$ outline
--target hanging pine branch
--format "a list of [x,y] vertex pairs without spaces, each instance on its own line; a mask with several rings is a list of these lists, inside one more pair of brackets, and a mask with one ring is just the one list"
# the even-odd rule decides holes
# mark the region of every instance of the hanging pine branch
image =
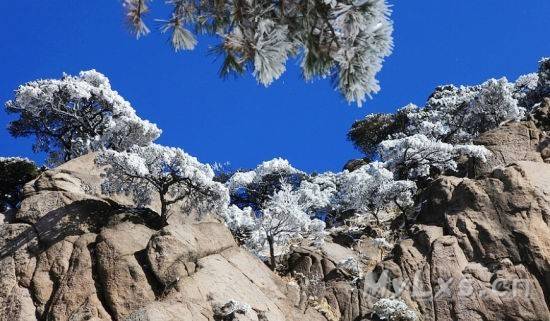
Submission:
[[[294,57],[300,58],[303,77],[307,81],[320,77],[331,77],[334,87],[343,94],[347,101],[356,102],[360,105],[369,97],[381,89],[375,75],[381,70],[383,60],[391,53],[393,47],[391,12],[385,0],[280,0],[276,1],[256,0],[169,0],[172,11],[168,19],[156,20],[162,23],[161,32],[170,34],[170,41],[175,51],[194,49],[197,43],[196,35],[201,34],[218,35],[221,41],[213,51],[224,57],[220,72],[222,76],[252,72],[259,83],[268,86],[285,72],[287,59]],[[145,15],[149,13],[148,0],[125,0],[124,4],[129,24],[138,38],[150,32],[144,20]]]

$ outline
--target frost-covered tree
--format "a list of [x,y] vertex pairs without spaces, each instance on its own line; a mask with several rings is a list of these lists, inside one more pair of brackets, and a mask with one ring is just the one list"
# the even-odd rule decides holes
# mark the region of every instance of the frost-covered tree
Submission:
[[231,199],[231,203],[236,205],[242,209],[249,207],[254,211],[258,212],[263,210],[266,204],[272,197],[276,193],[281,190],[283,183],[292,186],[293,192],[298,196],[297,200],[302,210],[312,217],[321,212],[325,212],[334,209],[334,199],[337,192],[336,179],[336,175],[330,172],[318,174],[312,176],[291,166],[288,161],[280,158],[275,159],[263,162],[253,170],[245,172],[237,172],[227,180],[226,185],[230,191]]
[[295,190],[291,184],[283,182],[279,190],[269,197],[260,210],[254,212],[249,206],[241,210],[233,204],[224,214],[226,223],[233,233],[247,230],[247,239],[243,242],[253,251],[259,254],[267,250],[269,254],[270,267],[275,270],[276,264],[276,247],[284,251],[289,242],[296,239],[309,238],[315,243],[321,243],[324,236],[325,223],[316,219],[312,220],[300,200],[301,194]]
[[402,134],[409,136],[420,134],[435,140],[447,143],[460,143],[471,140],[473,134],[468,130],[473,126],[469,126],[468,121],[469,120],[471,103],[475,98],[479,91],[479,87],[473,86],[472,87],[462,86],[447,85],[438,87],[431,95],[424,107],[420,108],[412,104],[406,106],[402,109],[407,118],[407,125]]
[[102,185],[102,189],[106,194],[121,193],[132,196],[137,206],[142,207],[151,204],[154,192],[159,198],[161,209],[160,215],[164,222],[168,222],[169,214],[169,206],[178,203],[182,206],[182,210],[195,210],[200,214],[210,212],[216,214],[220,214],[225,211],[229,201],[229,196],[226,188],[220,183],[213,181],[214,173],[209,165],[200,163],[196,158],[189,155],[179,148],[174,148],[153,144],[144,147],[135,145],[122,152],[111,150],[105,150],[98,155],[96,162],[100,165],[107,165]]
[[415,187],[414,182],[394,180],[394,174],[385,168],[386,164],[375,162],[363,166],[351,172],[346,170],[338,173],[327,172],[313,175],[309,175],[291,166],[287,160],[277,158],[273,160],[264,162],[252,171],[235,173],[226,183],[231,195],[231,202],[242,209],[249,207],[255,211],[261,211],[274,194],[281,190],[283,183],[292,186],[292,190],[297,196],[297,202],[302,210],[312,217],[321,212],[348,211],[352,210],[359,213],[375,214],[385,207],[398,205],[402,209],[406,208],[411,205]]
[[454,145],[431,139],[421,134],[416,134],[397,139],[386,140],[381,143],[379,148],[381,160],[385,162],[385,166],[397,177],[402,178],[416,179],[429,177],[448,171],[456,171],[457,167],[456,159],[462,155],[471,157],[479,160],[485,162],[489,152],[485,147],[474,145]]
[[489,80],[477,86],[456,86],[450,85],[437,87],[423,107],[410,104],[400,109],[394,114],[372,114],[354,123],[348,134],[349,139],[370,158],[380,160],[399,179],[429,178],[447,171],[457,171],[457,159],[464,156],[476,158],[484,162],[489,151],[473,144],[474,139],[482,133],[495,128],[506,121],[518,121],[525,118],[526,108],[521,105],[532,99],[531,93],[539,86],[538,76],[527,75],[510,84],[506,78]]
[[[385,0],[309,0],[303,1],[289,0],[269,1],[259,0],[247,1],[227,0],[221,1],[169,0],[168,4],[172,7],[169,17],[162,21],[161,32],[170,32],[170,41],[175,51],[192,49],[198,44],[194,34],[204,33],[219,36],[222,40],[215,51],[225,57],[220,72],[222,76],[234,73],[242,74],[250,69],[258,81],[267,87],[285,71],[287,60],[292,57],[300,57],[303,76],[307,80],[319,77],[332,77],[335,86],[350,102],[354,101],[361,105],[366,97],[379,91],[379,84],[375,77],[381,68],[383,60],[391,53],[393,47],[391,12]],[[144,21],[144,16],[150,12],[149,0],[124,0],[128,22],[138,38],[150,32]]]
[[250,207],[246,207],[243,209],[241,209],[235,205],[230,205],[221,215],[225,223],[232,233],[237,242],[241,245],[245,245],[249,244],[252,238],[252,234],[256,227],[255,225],[257,216],[256,216],[254,211]]
[[509,83],[505,77],[500,79],[491,79],[485,82],[480,86],[479,91],[472,103],[469,112],[469,124],[472,128],[470,130],[473,136],[477,136],[481,133],[497,127],[504,121],[519,121],[525,117],[525,108],[519,106],[517,100],[514,96],[515,83]]
[[544,98],[550,96],[550,58],[542,58],[539,62],[538,72],[521,76],[516,80],[515,87],[515,98],[518,99],[520,105],[528,110],[530,110],[538,106]]
[[454,144],[467,144],[480,134],[484,132],[497,127],[504,121],[521,120],[525,115],[525,109],[519,106],[517,100],[514,96],[514,84],[509,82],[504,78],[499,79],[491,79],[478,86],[464,86],[458,87],[450,85],[437,88],[423,108],[410,105],[404,108],[407,119],[407,125],[403,133],[408,136],[417,134],[421,134],[434,140]]
[[19,118],[9,123],[9,131],[15,137],[34,136],[36,140],[33,147],[36,152],[48,152],[48,163],[55,165],[93,151],[106,148],[122,151],[135,144],[144,146],[158,138],[161,132],[155,125],[138,117],[129,102],[112,89],[108,79],[100,73],[94,70],[80,72],[78,76],[65,75],[60,79],[50,79],[33,81],[20,86],[15,92],[15,98],[6,103],[6,109],[8,113],[18,114]]
[[373,159],[378,156],[378,145],[387,140],[402,138],[406,136],[423,135],[431,140],[451,144],[469,144],[480,134],[486,131],[497,127],[505,121],[520,120],[525,117],[525,108],[520,105],[518,99],[523,99],[533,87],[534,76],[526,76],[511,84],[505,78],[489,80],[480,85],[474,86],[458,86],[449,85],[437,87],[423,107],[410,104],[400,109],[394,114],[372,114],[354,123],[348,134],[348,138],[353,142],[356,147]]
[[539,62],[538,79],[538,83],[537,90],[540,92],[541,96],[549,96],[550,94],[550,57],[545,57],[547,58],[542,58]]
[[397,133],[404,131],[406,127],[407,121],[406,113],[405,113],[403,108],[394,114],[385,114],[381,113],[377,114],[369,114],[364,119],[354,122],[354,123],[348,133],[348,139],[353,142],[355,146],[367,156],[371,160],[376,159],[378,145],[384,140]]
[[271,268],[275,269],[275,245],[283,245],[292,239],[300,236],[308,232],[309,225],[313,222],[310,217],[299,203],[299,195],[293,191],[292,185],[284,183],[280,190],[273,195],[265,205],[262,212],[258,218],[258,226],[260,234],[265,237],[269,248]]
[[339,174],[337,178],[338,186],[338,197],[336,205],[340,210],[352,210],[361,215],[373,215],[379,224],[379,214],[384,211],[390,211],[395,208],[401,211],[405,211],[413,205],[413,197],[416,191],[416,186],[414,182],[406,180],[395,180],[392,172],[385,168],[383,163],[375,162],[364,166],[352,172],[345,171]]
[[539,77],[537,73],[528,73],[530,74],[523,75],[519,77],[514,84],[514,98],[518,100],[518,105],[528,110],[529,110],[536,104],[541,101],[541,95],[537,89],[539,84]]
[[[314,175],[308,175],[292,167],[285,159],[276,159],[262,163],[252,171],[235,173],[226,183],[231,195],[232,205],[225,214],[225,219],[228,226],[239,239],[244,236],[243,243],[256,252],[264,251],[269,247],[271,259],[274,262],[275,248],[283,249],[293,239],[307,237],[317,244],[322,238],[325,224],[316,218],[328,213],[337,218],[340,212],[350,212],[365,218],[372,217],[379,219],[378,214],[385,211],[388,215],[384,218],[388,219],[409,209],[413,203],[413,198],[416,188],[415,182],[404,180],[394,180],[393,174],[377,162],[366,165],[352,172],[346,171],[335,173],[328,172]],[[263,191],[259,195],[249,199],[248,194]]]
[[304,178],[297,190],[299,197],[299,202],[304,209],[308,212],[310,216],[314,216],[316,213],[324,211],[329,212],[335,209],[335,202],[338,192],[337,175],[331,172],[324,173]]
[[250,207],[256,211],[260,210],[264,203],[268,201],[272,195],[280,189],[283,182],[298,186],[305,175],[305,173],[291,166],[288,161],[280,158],[276,158],[269,161],[266,161],[257,166],[254,170],[242,172],[236,172],[227,180],[226,185],[231,195],[231,202],[241,208]]
[[[322,186],[321,176],[311,179],[303,172],[291,166],[288,161],[280,158],[276,158],[259,164],[254,170],[246,172],[236,172],[226,183],[233,204],[225,214],[226,223],[238,239],[245,235],[243,242],[256,253],[269,251],[270,267],[275,268],[276,249],[283,251],[292,239],[309,238],[315,243],[321,242],[323,237],[324,223],[313,218],[317,209],[330,205],[331,197],[330,186]],[[334,183],[327,181],[329,185]]]
[[21,200],[22,196],[22,190],[24,185],[38,176],[41,170],[36,166],[34,162],[26,158],[16,157],[0,157],[0,213],[11,208],[16,208]]
[[405,212],[413,205],[413,197],[416,191],[416,186],[414,182],[406,180],[395,180],[393,173],[385,168],[385,164],[378,162],[374,162],[362,166],[352,171],[345,170],[337,173],[328,172],[304,177],[300,185],[296,188],[296,192],[300,195],[299,202],[303,209],[312,217],[320,213],[331,214],[332,217],[338,217],[343,213],[351,213],[368,218],[374,217],[380,224],[378,213]]

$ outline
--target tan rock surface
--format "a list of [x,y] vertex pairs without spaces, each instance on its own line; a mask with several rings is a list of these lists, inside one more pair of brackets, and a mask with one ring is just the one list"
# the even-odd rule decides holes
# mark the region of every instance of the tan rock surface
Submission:
[[[437,237],[427,237],[420,233],[415,236],[414,242],[403,241],[399,246],[395,260],[404,273],[403,278],[413,285],[414,271],[426,271],[420,273],[417,284],[423,289],[432,291],[433,295],[426,300],[413,299],[426,320],[464,320],[550,320],[550,313],[548,309],[550,288],[550,203],[547,194],[550,190],[550,165],[537,162],[521,162],[504,168],[496,168],[490,176],[481,180],[462,179],[451,184],[444,178],[435,182],[433,189],[447,189],[446,193],[433,194],[440,210],[435,212],[433,204],[428,204],[426,211],[422,211],[419,220],[441,227],[445,235]],[[410,295],[413,290],[411,285],[405,292]]]
[[187,220],[179,220],[159,231],[149,224],[156,214],[149,212],[126,212],[119,205],[132,205],[131,200],[125,196],[106,197],[100,192],[101,172],[93,163],[94,154],[90,154],[71,161],[46,172],[25,187],[25,199],[13,220],[25,223],[8,223],[0,225],[0,321],[54,320],[65,321],[119,321],[123,320],[180,321],[214,320],[214,307],[235,300],[251,305],[252,309],[244,315],[237,315],[237,320],[259,321],[326,320],[312,308],[305,312],[297,309],[294,301],[287,299],[287,285],[254,256],[238,247],[228,229],[216,220],[191,223]]
[[477,179],[442,177],[426,189],[422,208],[416,224],[410,230],[410,238],[399,242],[390,257],[376,266],[374,270],[367,274],[364,284],[355,284],[341,277],[327,277],[321,262],[330,258],[330,252],[299,247],[290,255],[289,266],[292,273],[306,275],[312,280],[318,275],[325,277],[321,287],[325,299],[341,320],[351,321],[370,316],[373,303],[381,297],[396,295],[417,311],[424,321],[526,321],[550,321],[550,214],[550,163],[521,161],[506,167],[498,167],[484,178]]
[[508,123],[500,127],[489,131],[482,134],[475,140],[475,144],[484,145],[491,153],[486,163],[477,163],[475,171],[476,175],[489,174],[496,166],[505,166],[520,161],[544,162],[540,151],[541,143],[546,137],[530,120],[525,122],[514,122]]

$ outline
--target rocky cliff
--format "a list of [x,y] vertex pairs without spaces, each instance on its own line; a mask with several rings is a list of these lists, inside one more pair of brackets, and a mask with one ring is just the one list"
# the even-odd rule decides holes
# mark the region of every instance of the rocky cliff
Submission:
[[[374,235],[364,235],[359,242],[347,243],[334,237],[319,249],[297,247],[288,255],[286,277],[274,273],[261,261],[237,245],[228,229],[214,218],[175,221],[164,228],[152,210],[131,210],[132,201],[123,196],[105,197],[99,189],[101,169],[93,165],[93,155],[87,155],[44,173],[25,187],[25,197],[18,211],[7,216],[0,228],[0,321],[80,320],[155,321],[248,320],[266,321],[301,320],[357,321],[378,319],[371,311],[380,297],[397,295],[424,320],[451,321],[550,320],[550,169],[547,137],[538,125],[532,122],[507,124],[478,138],[478,143],[487,146],[494,154],[487,164],[472,164],[470,178],[440,177],[424,191],[415,224],[407,228],[405,235],[390,252],[382,253],[372,244]],[[358,277],[339,267],[339,262],[352,256],[361,262],[362,276]]]
[[[473,178],[442,177],[432,183],[422,194],[421,207],[415,224],[408,229],[407,237],[396,244],[391,254],[382,260],[371,250],[361,254],[361,246],[352,246],[359,259],[364,258],[363,268],[368,275],[360,282],[350,283],[349,279],[338,274],[331,255],[325,251],[295,251],[290,260],[290,273],[322,281],[323,295],[332,308],[337,321],[368,320],[374,304],[381,297],[393,296],[399,297],[418,312],[423,321],[445,321],[550,320],[550,165],[548,161],[548,138],[533,122],[509,123],[478,138],[493,154],[486,164],[472,164]],[[370,237],[363,237],[360,241],[368,241]]]
[[228,229],[215,219],[198,222],[175,222],[161,229],[155,213],[145,210],[137,212],[124,208],[131,202],[123,196],[114,199],[101,196],[99,190],[100,170],[93,165],[93,155],[88,155],[46,172],[37,179],[26,186],[26,196],[19,211],[4,224],[0,225],[0,321],[60,320],[69,321],[91,320],[190,321],[227,319],[232,314],[231,305],[243,304],[248,307],[236,316],[241,320],[325,320],[314,310],[300,311],[296,307],[299,296],[297,287],[284,282],[259,260],[237,245]]

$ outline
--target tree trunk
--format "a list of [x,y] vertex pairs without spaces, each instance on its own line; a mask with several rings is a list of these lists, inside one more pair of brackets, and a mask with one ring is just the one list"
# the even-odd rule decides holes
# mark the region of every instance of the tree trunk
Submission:
[[161,193],[160,196],[161,208],[161,212],[160,214],[161,218],[166,225],[168,224],[167,219],[167,206],[166,201],[164,197],[164,194]]
[[273,237],[268,237],[269,248],[270,252],[270,266],[271,270],[275,271],[276,266],[274,248],[274,242]]

